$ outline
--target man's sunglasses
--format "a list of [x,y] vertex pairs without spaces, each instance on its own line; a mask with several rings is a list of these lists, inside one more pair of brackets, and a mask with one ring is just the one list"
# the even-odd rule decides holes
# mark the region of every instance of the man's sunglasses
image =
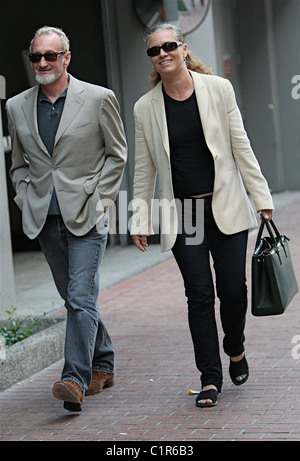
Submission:
[[174,51],[175,49],[184,44],[181,42],[167,42],[160,46],[154,46],[148,49],[147,50],[147,55],[152,57],[154,56],[158,56],[160,53],[160,49],[163,49],[163,51],[168,52],[166,53]]
[[44,54],[38,53],[29,53],[28,56],[30,61],[34,63],[39,63],[43,56],[47,62],[53,62],[57,60],[58,55],[64,54],[67,52],[65,51],[61,51],[57,52],[48,52]]

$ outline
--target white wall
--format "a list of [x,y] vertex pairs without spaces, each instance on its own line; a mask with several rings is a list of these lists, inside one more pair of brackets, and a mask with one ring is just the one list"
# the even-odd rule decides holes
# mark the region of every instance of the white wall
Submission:
[[236,11],[234,7],[235,3],[230,0],[225,1],[223,0],[212,0],[212,11],[214,26],[215,44],[217,64],[215,73],[225,78],[223,54],[228,51],[230,55],[230,63],[231,73],[228,78],[233,84],[240,109],[242,109],[242,103],[240,73],[239,65],[240,63],[240,57],[237,36],[237,20]]
[[185,36],[186,42],[189,48],[193,55],[197,57],[207,66],[212,68],[214,74],[220,75],[218,65],[216,51],[216,47],[214,27],[213,16],[213,9],[211,4],[209,10],[202,24],[196,29],[190,33]]
[[7,189],[5,167],[4,147],[3,140],[1,110],[0,111],[0,294],[0,318],[3,318],[5,311],[15,304],[15,293],[14,276],[11,245],[10,226],[7,196]]

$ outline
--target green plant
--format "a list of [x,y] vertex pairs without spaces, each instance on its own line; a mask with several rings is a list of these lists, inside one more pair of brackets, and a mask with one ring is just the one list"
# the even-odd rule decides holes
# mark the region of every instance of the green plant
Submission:
[[[37,319],[30,319],[30,317],[27,317],[21,320],[18,317],[13,319],[13,315],[17,309],[11,306],[11,310],[4,311],[9,315],[5,323],[0,325],[0,334],[5,338],[6,344],[6,348],[32,335],[33,333],[32,327],[39,325],[41,319],[45,317],[48,313],[45,313]],[[28,320],[30,320],[30,324],[28,327]],[[55,322],[54,318],[52,322]]]

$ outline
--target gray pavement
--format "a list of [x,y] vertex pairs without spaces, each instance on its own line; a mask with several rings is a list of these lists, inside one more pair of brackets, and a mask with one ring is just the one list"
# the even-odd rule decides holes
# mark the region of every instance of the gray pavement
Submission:
[[[154,245],[144,255],[133,247],[127,249],[111,248],[102,267],[102,290],[99,298],[101,315],[111,335],[116,351],[116,372],[115,385],[99,394],[85,398],[82,412],[78,414],[67,412],[51,394],[53,383],[60,378],[63,359],[0,393],[1,421],[1,441],[102,441],[97,452],[118,447],[122,441],[132,446],[139,446],[138,442],[160,442],[155,446],[172,441],[179,445],[209,441],[300,441],[300,356],[299,352],[300,292],[293,300],[284,315],[259,318],[253,317],[249,308],[246,326],[246,352],[250,368],[250,377],[243,386],[235,387],[228,376],[228,359],[221,350],[224,375],[224,383],[217,407],[200,409],[195,406],[195,396],[188,394],[190,389],[199,390],[199,373],[196,368],[187,321],[186,304],[181,277],[173,257],[160,261],[159,248]],[[276,208],[274,219],[279,229],[291,237],[291,252],[297,277],[300,282],[300,193],[287,193],[274,196]],[[32,273],[22,287],[27,287],[32,305],[39,304],[41,294]],[[249,238],[247,271],[248,285],[250,280],[250,265],[256,234],[252,232]],[[33,259],[28,259],[35,269],[34,277],[41,276],[43,262],[33,265]],[[217,302],[216,309],[221,345],[222,335]],[[65,310],[61,309],[55,314],[65,316]],[[22,270],[29,272],[28,266],[24,265]],[[22,289],[19,295],[22,308]],[[143,259],[134,262],[135,256]]]

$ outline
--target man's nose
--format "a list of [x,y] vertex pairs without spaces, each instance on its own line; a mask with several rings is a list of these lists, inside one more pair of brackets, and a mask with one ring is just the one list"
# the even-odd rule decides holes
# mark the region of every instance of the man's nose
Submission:
[[39,66],[40,66],[44,67],[48,65],[48,60],[47,62],[44,56],[42,56],[40,62],[39,61]]

